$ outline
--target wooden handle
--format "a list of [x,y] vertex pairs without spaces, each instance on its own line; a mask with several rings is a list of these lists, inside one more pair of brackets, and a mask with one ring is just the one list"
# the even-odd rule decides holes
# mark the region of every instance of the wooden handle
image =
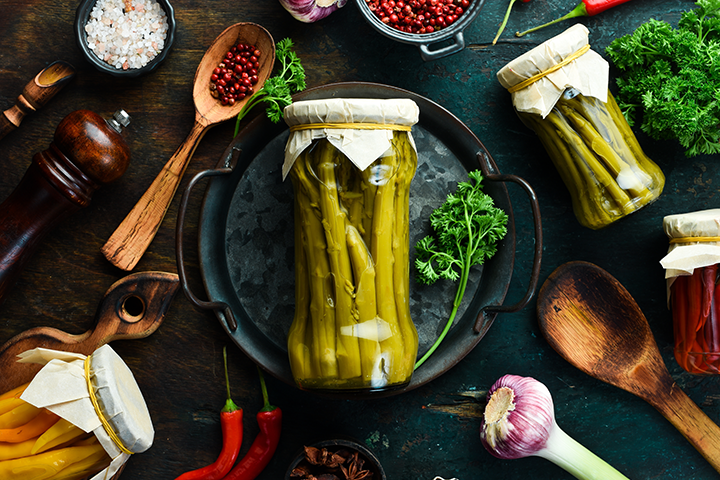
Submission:
[[9,133],[17,128],[9,119],[5,111],[0,117],[0,139],[7,135]]
[[21,333],[7,341],[0,349],[0,392],[4,392],[29,381],[42,366],[34,364],[17,363],[17,354],[39,347],[85,354],[89,354],[99,347],[114,340],[143,338],[149,336],[160,326],[179,287],[179,280],[176,274],[160,272],[142,272],[125,277],[112,285],[105,295],[98,309],[94,329],[78,335],[72,335],[51,327],[37,327]]
[[187,138],[176,151],[131,211],[121,223],[102,248],[102,252],[112,264],[126,271],[132,270],[136,265],[154,238],[159,228],[180,183],[183,175],[198,144],[210,126],[200,121],[202,117],[197,117],[193,127]]
[[716,470],[720,473],[720,427],[715,423],[676,385],[672,384],[665,394],[656,393],[654,397],[647,400],[671,422],[680,432],[702,455]]
[[36,111],[43,106],[63,88],[75,76],[75,69],[68,63],[61,61],[56,61],[37,74],[32,81],[25,86],[21,95],[17,98],[16,103],[13,107],[5,111],[0,119],[0,139],[19,126],[24,117]]

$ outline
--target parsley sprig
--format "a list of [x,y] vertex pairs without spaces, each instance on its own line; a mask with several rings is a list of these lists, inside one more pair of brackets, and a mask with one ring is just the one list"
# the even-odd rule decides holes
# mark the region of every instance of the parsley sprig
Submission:
[[456,193],[448,195],[446,201],[430,214],[430,223],[435,235],[427,236],[417,242],[415,247],[417,255],[415,263],[418,271],[416,278],[418,282],[430,285],[442,278],[453,281],[460,280],[453,304],[453,308],[446,325],[434,344],[415,365],[416,369],[435,351],[450,329],[462,301],[469,278],[471,267],[482,264],[497,252],[497,243],[506,235],[508,216],[502,209],[495,207],[493,199],[482,191],[482,174],[478,171],[468,172],[469,182],[458,182]]
[[238,134],[240,122],[249,111],[256,105],[261,102],[267,103],[266,113],[269,119],[276,124],[282,117],[284,107],[292,104],[292,94],[306,89],[305,72],[300,60],[293,48],[294,44],[290,38],[286,38],[276,43],[276,58],[280,63],[280,70],[278,74],[266,80],[262,88],[254,93],[239,112],[237,117],[234,135]]
[[677,139],[684,148],[686,156],[720,153],[720,0],[697,0],[697,8],[683,13],[676,29],[665,22],[652,19],[643,24],[633,33],[614,40],[605,51],[615,64],[624,74],[617,78],[618,91],[617,100],[630,125],[634,124],[635,117],[639,112],[642,117],[641,129],[656,140]]

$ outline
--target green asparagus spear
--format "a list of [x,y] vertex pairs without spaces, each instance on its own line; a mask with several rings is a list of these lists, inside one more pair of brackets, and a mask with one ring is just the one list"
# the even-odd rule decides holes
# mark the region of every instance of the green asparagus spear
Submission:
[[[311,297],[309,311],[314,339],[311,351],[319,360],[321,373],[324,378],[337,378],[339,374],[336,353],[336,333],[335,308],[326,299],[332,298],[333,286],[329,283],[330,269],[324,232],[319,213],[318,206],[319,193],[307,175],[307,155],[304,151],[297,159],[291,171],[291,177],[294,183],[296,200],[299,204],[299,208],[301,220],[300,225],[304,232],[304,239],[306,247],[305,255],[307,259]],[[301,278],[295,281],[305,281]]]
[[399,370],[407,372],[407,381],[410,380],[417,354],[418,334],[410,315],[409,300],[410,295],[409,290],[409,201],[410,185],[417,163],[417,154],[410,144],[407,134],[395,131],[394,144],[399,151],[400,163],[397,174],[394,179],[396,185],[395,190],[395,217],[392,248],[393,256],[395,260],[393,274],[395,301],[404,349]]
[[337,150],[324,138],[317,143],[318,155],[316,156],[317,163],[313,164],[318,179],[319,203],[322,214],[329,260],[334,283],[334,299],[336,314],[336,322],[337,354],[340,378],[347,379],[362,376],[358,339],[352,333],[358,320],[353,316],[353,296],[354,288],[352,270],[346,242],[346,215],[340,205],[335,173]]

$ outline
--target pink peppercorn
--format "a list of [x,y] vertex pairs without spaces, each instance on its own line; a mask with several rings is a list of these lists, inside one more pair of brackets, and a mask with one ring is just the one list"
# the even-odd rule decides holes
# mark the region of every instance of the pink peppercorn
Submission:
[[469,7],[471,0],[403,0],[398,1],[390,0],[365,0],[368,7],[379,20],[391,27],[404,32],[416,34],[432,33],[447,27],[457,21],[459,17],[463,15]]

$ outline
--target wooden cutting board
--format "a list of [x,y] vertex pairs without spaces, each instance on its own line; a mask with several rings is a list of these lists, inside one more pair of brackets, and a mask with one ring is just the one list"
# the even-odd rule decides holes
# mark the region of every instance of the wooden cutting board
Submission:
[[160,325],[179,287],[179,280],[176,274],[161,272],[140,272],[125,277],[112,285],[105,294],[96,313],[96,322],[94,328],[82,334],[73,335],[51,327],[37,327],[19,334],[7,341],[0,349],[0,392],[4,392],[30,381],[41,367],[40,365],[17,363],[17,355],[27,350],[40,347],[84,354],[88,355],[101,346],[114,340],[144,338],[153,333]]

